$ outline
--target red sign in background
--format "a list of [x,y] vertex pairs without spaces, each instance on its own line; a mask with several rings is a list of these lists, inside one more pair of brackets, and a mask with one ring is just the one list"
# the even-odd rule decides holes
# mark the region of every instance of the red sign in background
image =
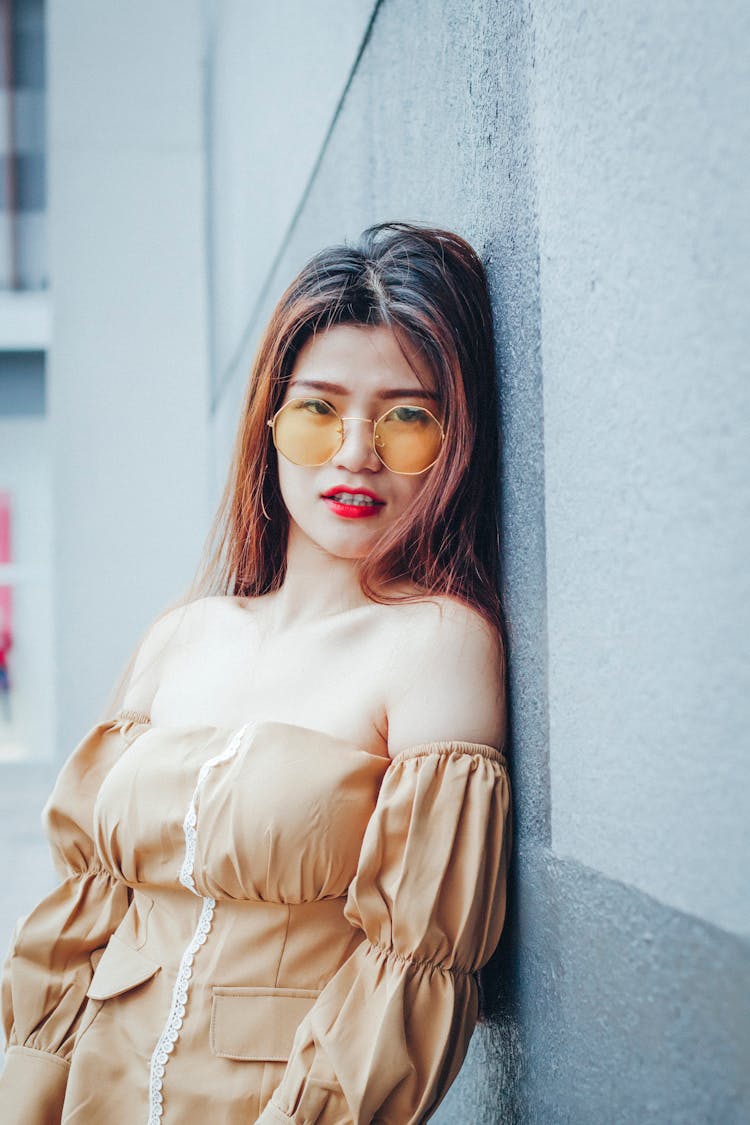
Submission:
[[[0,696],[8,694],[10,689],[8,662],[8,656],[12,643],[12,588],[9,582],[3,583],[0,579]],[[11,564],[11,497],[9,492],[0,490],[0,566]]]

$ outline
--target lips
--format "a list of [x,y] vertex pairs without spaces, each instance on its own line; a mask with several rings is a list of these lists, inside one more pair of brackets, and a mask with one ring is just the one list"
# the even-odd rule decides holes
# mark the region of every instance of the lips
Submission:
[[360,494],[369,498],[382,505],[386,502],[372,490],[366,487],[334,486],[321,495],[324,498],[330,498],[338,494],[346,493],[354,495]]
[[[356,488],[349,486],[339,486],[330,489],[321,495],[329,510],[336,516],[347,519],[359,519],[377,516],[386,503],[378,495],[368,488]],[[372,503],[361,500],[349,502],[333,498],[339,495],[345,495],[367,497]]]

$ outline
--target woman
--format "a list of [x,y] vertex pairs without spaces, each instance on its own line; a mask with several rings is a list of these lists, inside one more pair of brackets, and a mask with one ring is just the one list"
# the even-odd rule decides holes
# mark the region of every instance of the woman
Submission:
[[7,1125],[186,1122],[405,1123],[429,1119],[461,1067],[478,1014],[478,970],[489,960],[503,928],[511,835],[501,610],[495,586],[498,545],[496,514],[497,435],[491,314],[483,269],[471,246],[449,231],[384,222],[365,231],[357,248],[333,247],[316,255],[282,296],[261,342],[243,406],[232,467],[217,519],[213,554],[187,601],[158,618],[140,645],[116,708],[84,738],[63,767],[43,814],[62,884],[17,926],[3,972],[3,1013],[9,1052],[0,1087],[0,1119]]

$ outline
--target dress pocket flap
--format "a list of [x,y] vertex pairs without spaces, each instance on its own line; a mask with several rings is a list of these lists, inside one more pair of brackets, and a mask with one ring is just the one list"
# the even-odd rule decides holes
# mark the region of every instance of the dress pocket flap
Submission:
[[297,988],[245,987],[216,987],[212,988],[212,1007],[210,1027],[210,1046],[213,1054],[232,1059],[251,1061],[288,1061],[297,1027],[320,994],[320,990]]
[[121,994],[143,983],[152,977],[160,970],[161,966],[139,951],[132,948],[113,934],[98,961],[86,997],[97,1000],[105,1000]]

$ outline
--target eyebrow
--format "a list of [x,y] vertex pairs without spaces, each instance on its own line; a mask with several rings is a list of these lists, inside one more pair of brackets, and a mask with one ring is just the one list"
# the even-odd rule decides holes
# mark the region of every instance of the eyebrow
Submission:
[[[439,397],[437,393],[428,391],[423,388],[407,387],[409,388],[390,389],[383,391],[377,392],[377,397],[384,399],[390,399],[410,397],[431,400],[435,400]],[[288,386],[305,386],[313,389],[346,395],[350,393],[348,389],[338,384],[323,380],[301,379],[293,379]]]

